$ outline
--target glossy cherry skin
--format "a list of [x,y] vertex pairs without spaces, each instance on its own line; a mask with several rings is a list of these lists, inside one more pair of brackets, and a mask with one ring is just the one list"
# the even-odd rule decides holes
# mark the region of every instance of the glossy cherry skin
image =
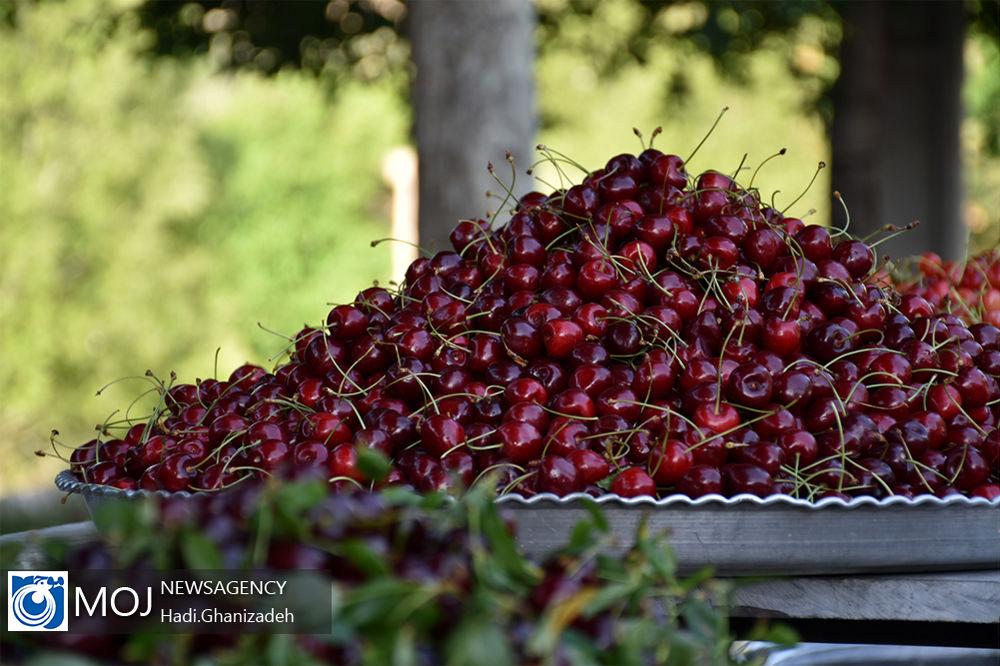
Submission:
[[642,467],[629,467],[618,474],[612,482],[611,487],[611,492],[623,497],[656,496],[657,491],[655,482]]
[[762,408],[771,401],[773,387],[771,373],[761,365],[754,362],[742,364],[733,370],[727,381],[727,397],[736,405],[758,409]]
[[466,432],[460,423],[455,420],[439,414],[435,414],[428,417],[423,423],[420,429],[421,440],[425,449],[440,458],[444,457],[448,453],[464,446],[466,439]]
[[543,458],[539,467],[537,485],[539,492],[549,492],[561,496],[575,492],[581,488],[580,476],[574,464],[566,458],[556,455],[548,455]]
[[721,494],[723,490],[722,476],[718,467],[702,464],[692,466],[677,482],[676,487],[679,493],[695,498],[710,494]]
[[647,466],[648,472],[658,485],[673,485],[693,466],[693,457],[684,442],[671,439],[666,441],[661,445],[652,446]]
[[525,464],[538,457],[542,450],[543,442],[543,436],[534,425],[528,423],[515,421],[507,421],[499,426],[497,430],[497,437],[502,446],[503,457],[517,464]]
[[724,494],[730,496],[738,494],[747,493],[763,497],[773,494],[773,477],[764,469],[756,465],[748,463],[729,463],[722,468]]
[[568,453],[566,457],[577,470],[579,481],[585,485],[594,484],[608,476],[611,472],[611,466],[603,456],[591,449],[578,449]]

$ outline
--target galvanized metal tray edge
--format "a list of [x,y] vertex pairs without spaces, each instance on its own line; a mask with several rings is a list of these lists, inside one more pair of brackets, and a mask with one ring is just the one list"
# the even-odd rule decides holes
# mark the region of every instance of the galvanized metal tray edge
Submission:
[[[534,496],[504,495],[496,503],[513,515],[518,540],[526,554],[540,556],[562,547],[577,522],[587,517],[589,504],[601,506],[609,527],[604,551],[619,554],[634,545],[639,524],[645,522],[651,533],[667,536],[680,572],[712,566],[717,575],[817,575],[898,572],[1000,570],[1000,500],[954,496],[942,498],[933,496],[843,499],[830,497],[814,502],[778,495],[762,498],[753,495],[688,497],[684,496],[626,498],[614,495],[595,497],[579,493],[561,497],[547,493]],[[192,496],[187,492],[128,490],[82,482],[67,469],[57,476],[56,485],[65,492],[81,494],[93,514],[103,503],[147,497]]]
[[[551,504],[563,507],[573,507],[581,503],[593,502],[598,505],[643,507],[714,506],[744,506],[748,505],[794,507],[815,510],[831,507],[851,508],[870,507],[968,506],[1000,508],[1000,498],[990,500],[985,498],[954,495],[942,498],[932,495],[919,495],[914,498],[896,496],[879,499],[868,496],[855,497],[848,501],[835,497],[827,497],[814,502],[779,494],[762,498],[751,494],[740,494],[728,498],[718,494],[709,494],[695,499],[684,495],[672,495],[661,498],[646,496],[628,498],[611,494],[594,497],[582,492],[560,496],[549,493],[542,493],[529,497],[513,494],[502,495],[497,498],[497,504],[504,505],[539,507]],[[60,491],[105,498],[131,499],[150,496],[172,497],[176,496],[187,497],[194,495],[186,490],[177,492],[121,489],[111,486],[88,483],[77,478],[71,470],[63,470],[55,477],[55,484]]]

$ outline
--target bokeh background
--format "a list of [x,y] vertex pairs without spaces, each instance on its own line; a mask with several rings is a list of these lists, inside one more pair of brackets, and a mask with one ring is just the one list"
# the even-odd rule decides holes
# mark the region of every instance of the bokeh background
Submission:
[[[97,424],[142,412],[147,369],[165,380],[173,370],[182,381],[228,374],[244,361],[274,367],[287,341],[302,325],[322,323],[331,303],[350,301],[361,287],[391,279],[390,245],[370,243],[389,234],[393,192],[383,176],[383,162],[393,149],[413,146],[415,73],[405,4],[392,0],[333,0],[329,2],[142,2],[138,0],[0,0],[0,532],[84,515],[79,503],[60,504],[51,479],[65,464],[33,452],[51,449],[50,432],[67,447],[93,438]],[[750,3],[705,1],[656,3],[633,0],[536,0],[534,33],[535,139],[594,169],[619,152],[642,150],[633,128],[648,136],[662,126],[656,147],[685,157],[698,145],[723,106],[730,110],[688,167],[695,172],[711,168],[733,172],[744,158],[753,167],[784,147],[788,154],[765,165],[755,183],[787,204],[806,189],[820,161],[830,161],[830,92],[841,70],[836,53],[844,27],[835,6],[821,2],[780,2],[795,11],[749,13]],[[973,18],[964,36],[961,141],[965,193],[961,225],[973,251],[998,244],[1000,234],[1000,52],[995,31],[997,2],[967,4]],[[831,222],[830,175],[826,169],[790,212],[824,223]],[[465,217],[483,216],[492,205],[482,190],[469,189]],[[535,156],[521,156],[518,165],[521,179]],[[460,183],[444,163],[438,172]]]

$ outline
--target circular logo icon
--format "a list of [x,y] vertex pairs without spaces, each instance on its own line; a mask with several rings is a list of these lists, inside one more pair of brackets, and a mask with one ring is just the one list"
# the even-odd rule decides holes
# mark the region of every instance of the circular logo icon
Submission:
[[45,581],[27,585],[17,590],[14,594],[12,601],[12,612],[17,620],[25,626],[34,627],[43,626],[50,622],[55,616],[57,609],[56,601],[51,591],[51,586]]

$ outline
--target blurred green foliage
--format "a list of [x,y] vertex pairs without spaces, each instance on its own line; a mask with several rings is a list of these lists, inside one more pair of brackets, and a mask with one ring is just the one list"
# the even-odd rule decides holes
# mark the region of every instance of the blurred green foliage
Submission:
[[[835,3],[819,0],[708,0],[704,1],[624,0],[536,0],[542,37],[539,42],[543,56],[548,49],[569,49],[584,55],[599,78],[613,78],[632,65],[661,68],[670,96],[681,97],[704,86],[702,69],[691,70],[686,66],[694,56],[708,56],[717,76],[729,83],[752,83],[756,76],[755,57],[760,50],[771,50],[777,41],[796,46],[782,57],[777,76],[794,79],[801,93],[796,111],[808,115],[817,113],[829,123],[830,111],[827,94],[838,73],[835,57],[842,36],[841,21]],[[665,48],[683,56],[665,64],[662,54]],[[601,25],[599,40],[592,39],[594,25]]]
[[[613,55],[623,50],[641,23],[651,20],[649,7],[635,0],[611,0],[593,5],[589,13],[571,13],[566,3],[544,2],[550,14],[561,11],[557,32],[543,22],[540,30],[547,35],[537,66],[543,143],[566,154],[591,169],[602,165],[613,155],[627,151],[635,153],[643,148],[631,129],[638,128],[648,143],[656,126],[664,129],[654,142],[656,148],[688,158],[708,132],[717,114],[726,106],[728,111],[688,166],[693,175],[710,168],[734,174],[746,153],[746,161],[738,179],[747,184],[753,178],[766,201],[773,196],[780,209],[791,204],[808,186],[821,160],[829,160],[830,152],[822,116],[810,103],[817,90],[788,74],[787,63],[797,49],[812,48],[817,58],[816,70],[836,69],[817,46],[828,27],[820,22],[804,21],[796,32],[762,40],[753,57],[745,62],[740,78],[728,75],[696,43],[676,37],[645,43],[641,59]],[[816,210],[810,222],[829,221],[829,171],[825,169],[788,213],[803,217]],[[698,2],[675,6],[669,20],[660,15],[655,19],[680,29],[707,20],[707,11]],[[555,172],[551,165],[540,165],[537,174],[554,185]],[[784,147],[788,153],[767,163],[754,178],[755,168]],[[588,46],[591,34],[603,35],[599,44]]]
[[289,335],[326,317],[325,303],[351,300],[360,289],[389,274],[388,247],[371,248],[368,241],[387,235],[388,193],[378,174],[383,152],[408,140],[408,110],[388,84],[343,83],[332,96],[307,75],[291,72],[268,78],[246,71],[221,75],[206,61],[148,60],[137,56],[152,43],[131,3],[18,2],[14,25],[0,23],[0,382],[0,448],[5,460],[1,491],[46,483],[62,465],[33,457],[32,450],[47,447],[48,430],[58,428],[67,444],[83,442],[108,412],[126,406],[142,389],[128,382],[95,401],[93,392],[110,380],[151,370],[164,377],[173,369],[186,380],[213,375],[217,348],[220,375],[247,361],[268,365],[268,358],[287,342],[258,328],[257,323]]
[[966,43],[965,55],[967,78],[963,91],[963,102],[968,112],[962,128],[962,144],[965,174],[967,181],[967,205],[965,222],[971,230],[970,252],[976,253],[1000,246],[1000,45],[996,37],[975,30]]
[[155,54],[179,58],[207,56],[219,66],[230,69],[246,68],[266,73],[298,67],[315,74],[329,84],[349,78],[370,80],[389,75],[405,86],[409,57],[408,41],[399,33],[407,10],[402,0],[380,0],[376,2],[349,0],[294,2],[281,0],[143,0],[139,12],[143,25],[152,29],[156,38],[151,50]]

